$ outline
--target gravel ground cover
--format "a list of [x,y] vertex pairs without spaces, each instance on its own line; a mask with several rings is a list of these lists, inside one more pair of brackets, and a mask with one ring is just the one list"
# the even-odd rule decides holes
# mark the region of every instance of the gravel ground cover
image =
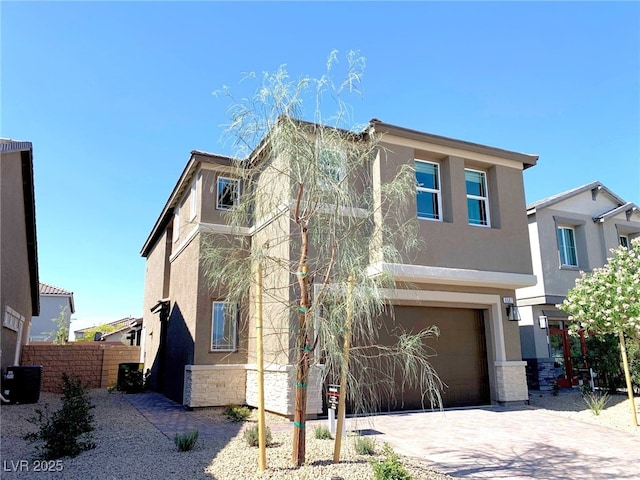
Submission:
[[[632,416],[628,396],[624,394],[611,395],[605,408],[598,416],[594,415],[586,403],[581,393],[575,390],[561,390],[556,397],[551,392],[530,392],[530,406],[544,409],[554,414],[561,415],[576,420],[616,429],[640,436],[640,428],[632,425]],[[640,398],[635,397],[635,404],[637,415],[640,421]]]
[[[291,432],[283,433],[282,418],[269,416],[269,422],[274,422],[273,446],[267,449],[268,470],[260,475],[257,471],[258,448],[249,447],[242,439],[242,430],[227,438],[199,439],[194,450],[187,452],[178,452],[173,441],[162,434],[129,403],[123,394],[110,394],[105,390],[93,390],[90,397],[95,406],[96,428],[94,435],[97,447],[74,458],[63,458],[59,464],[52,465],[54,471],[34,471],[47,466],[37,462],[35,447],[22,439],[23,435],[37,428],[27,420],[34,415],[35,408],[48,403],[53,411],[60,406],[59,396],[43,392],[38,405],[3,405],[0,409],[0,436],[1,478],[6,479],[97,479],[101,480],[194,479],[240,480],[263,479],[330,479],[337,476],[345,480],[363,480],[373,478],[368,456],[357,455],[353,446],[353,436],[343,441],[342,462],[336,465],[332,464],[333,442],[329,440],[316,440],[311,429],[307,434],[307,464],[299,469],[291,468]],[[443,480],[453,478],[438,473],[414,461],[403,459],[404,464],[417,480]],[[198,415],[218,421],[226,421],[218,409],[200,411]]]

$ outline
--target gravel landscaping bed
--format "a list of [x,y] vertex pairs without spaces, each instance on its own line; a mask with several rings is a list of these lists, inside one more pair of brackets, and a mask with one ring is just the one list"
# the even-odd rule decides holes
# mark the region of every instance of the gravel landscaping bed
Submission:
[[[621,394],[611,395],[604,410],[598,415],[594,415],[586,403],[581,393],[576,390],[561,390],[556,397],[550,392],[530,392],[530,406],[544,409],[551,413],[573,419],[606,427],[610,427],[640,436],[640,427],[633,426],[631,411],[627,394]],[[638,419],[640,420],[640,398],[635,397],[635,405]]]
[[[3,405],[0,409],[1,456],[2,479],[98,479],[102,480],[193,479],[241,480],[248,479],[331,479],[334,475],[347,480],[362,480],[374,478],[369,462],[372,457],[356,455],[353,445],[353,436],[343,440],[342,459],[340,464],[332,464],[333,444],[332,440],[315,440],[312,430],[307,433],[307,464],[299,469],[291,468],[291,432],[281,433],[282,428],[274,429],[273,446],[267,449],[268,470],[261,474],[257,473],[258,449],[250,447],[243,441],[241,431],[227,438],[199,439],[194,450],[187,452],[178,452],[174,443],[147,421],[127,400],[124,394],[110,394],[105,390],[93,390],[91,394],[96,420],[94,435],[97,448],[81,453],[78,457],[62,459],[60,464],[51,466],[62,471],[33,471],[44,466],[35,457],[35,447],[22,439],[23,434],[36,430],[36,426],[28,422],[35,409],[48,403],[53,411],[60,406],[59,396],[43,392],[38,405]],[[403,463],[417,480],[441,480],[453,478],[435,472],[416,462],[403,458]],[[226,421],[214,410],[198,414],[220,421]],[[270,417],[271,422],[283,421]]]

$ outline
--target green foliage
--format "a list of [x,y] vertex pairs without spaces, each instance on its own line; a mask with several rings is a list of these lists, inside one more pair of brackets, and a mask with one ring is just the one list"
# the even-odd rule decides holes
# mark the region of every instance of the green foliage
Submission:
[[324,440],[324,439],[328,439],[329,440],[333,438],[329,429],[325,426],[318,426],[313,429],[314,434],[314,438]]
[[180,434],[176,434],[174,437],[174,442],[180,452],[191,451],[194,447],[198,439],[199,435],[198,429]]
[[[255,447],[259,445],[259,428],[258,424],[254,424],[245,430],[243,434],[243,438],[249,446]],[[266,446],[269,446],[272,442],[272,434],[270,428],[267,426],[265,426],[265,436]]]
[[365,436],[356,436],[354,442],[354,447],[357,454],[362,455],[374,455],[376,452],[376,442],[373,438]]
[[640,337],[629,340],[626,345],[628,357],[630,371],[632,382],[637,394],[640,390]]
[[51,414],[46,404],[44,409],[35,409],[36,416],[28,420],[39,427],[37,432],[30,433],[24,436],[25,440],[36,443],[43,459],[50,460],[68,456],[73,457],[84,451],[95,447],[92,436],[94,428],[94,417],[91,411],[94,407],[90,401],[87,388],[82,384],[79,378],[69,376],[63,372],[62,379],[62,407]]
[[581,329],[597,335],[608,334],[624,334],[629,338],[635,338],[640,332],[640,239],[633,239],[629,249],[621,246],[616,249],[612,249],[613,256],[609,258],[605,266],[595,269],[590,273],[581,272],[581,276],[576,280],[575,285],[568,293],[563,303],[557,307],[569,314],[569,319],[575,322],[569,328],[574,333]]
[[594,392],[590,392],[583,395],[584,400],[587,405],[591,410],[594,415],[598,416],[601,412],[606,406],[610,398],[607,393]]
[[384,460],[380,461],[374,461],[371,463],[374,473],[374,480],[411,480],[412,477],[400,461],[397,455],[392,449],[389,444],[385,443],[383,448]]
[[597,375],[596,378],[599,387],[613,393],[624,384],[624,375],[622,370],[621,361],[620,344],[617,336],[610,334],[606,334],[598,336],[590,336],[586,338],[586,345],[587,351],[586,358],[588,363]]
[[67,307],[61,307],[60,310],[59,316],[50,320],[54,323],[56,327],[54,331],[48,332],[46,333],[49,339],[53,339],[53,344],[67,344],[69,337],[69,322],[68,318]]
[[148,375],[144,374],[143,370],[136,368],[131,368],[127,365],[121,365],[123,372],[122,376],[119,380],[117,387],[119,390],[125,393],[139,393],[144,391]]
[[84,336],[75,340],[78,342],[89,342],[94,341],[95,334],[98,333],[107,334],[118,330],[117,326],[106,324],[96,326],[92,327],[86,330]]
[[224,409],[224,413],[230,421],[238,422],[242,422],[247,420],[251,416],[251,411],[248,407],[244,406],[233,405],[229,405]]

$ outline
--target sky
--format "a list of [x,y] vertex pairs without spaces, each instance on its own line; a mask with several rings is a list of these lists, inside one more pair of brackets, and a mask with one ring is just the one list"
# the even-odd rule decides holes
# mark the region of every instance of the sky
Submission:
[[233,92],[242,92],[242,78],[249,72],[272,72],[285,65],[292,78],[323,75],[329,52],[357,50],[367,59],[360,96],[351,100],[354,124],[364,124],[373,118],[416,130],[539,156],[538,164],[524,172],[526,201],[530,202],[597,180],[627,201],[640,204],[640,2],[325,2],[1,2],[0,7],[0,136],[33,142],[38,248],[40,281],[73,291],[76,308],[71,329],[142,314],[145,267],[140,251],[193,149],[233,155],[223,135],[229,103],[213,93],[225,85]]

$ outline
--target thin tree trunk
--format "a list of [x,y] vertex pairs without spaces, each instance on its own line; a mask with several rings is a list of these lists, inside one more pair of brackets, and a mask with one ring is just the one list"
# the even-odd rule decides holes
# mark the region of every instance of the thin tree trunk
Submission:
[[628,395],[632,412],[632,417],[633,425],[637,427],[638,423],[636,409],[634,399],[634,395],[632,386],[628,360],[626,348],[625,343],[624,334],[621,332],[619,335],[623,364]]

